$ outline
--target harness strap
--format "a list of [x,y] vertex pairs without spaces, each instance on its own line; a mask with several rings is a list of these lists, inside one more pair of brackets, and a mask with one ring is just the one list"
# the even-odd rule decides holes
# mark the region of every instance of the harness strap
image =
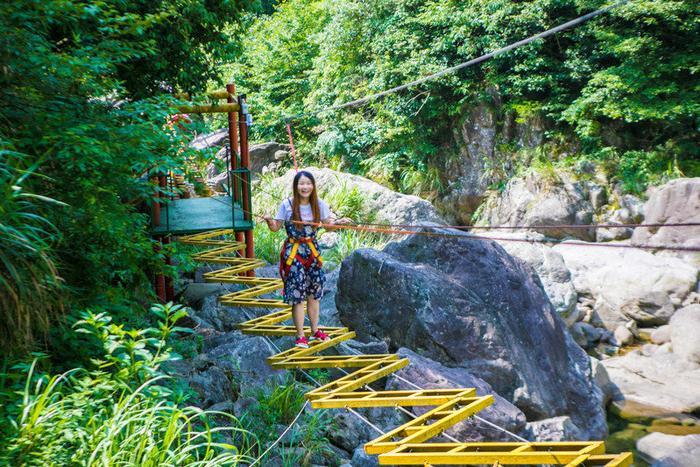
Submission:
[[285,264],[290,267],[298,253],[298,248],[300,243],[304,243],[308,245],[312,253],[312,257],[316,259],[321,266],[323,260],[320,254],[316,248],[311,237],[302,237],[300,238],[288,238],[286,241],[292,244],[292,250],[287,258]]

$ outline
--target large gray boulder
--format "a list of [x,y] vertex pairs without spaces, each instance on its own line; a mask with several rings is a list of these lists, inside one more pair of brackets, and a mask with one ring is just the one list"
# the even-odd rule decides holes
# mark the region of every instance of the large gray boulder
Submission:
[[507,252],[532,266],[539,278],[550,301],[559,315],[564,319],[569,327],[576,321],[578,316],[576,312],[577,294],[572,279],[570,271],[568,270],[561,254],[545,244],[539,242],[545,238],[542,234],[531,232],[516,233],[496,231],[481,232],[476,230],[477,235],[491,238],[499,243]]
[[673,352],[686,360],[700,364],[700,305],[694,304],[683,308],[677,311],[670,320],[670,334]]
[[[587,185],[571,180],[564,172],[552,176],[552,180],[539,174],[531,173],[524,177],[511,179],[502,194],[490,197],[485,203],[476,225],[511,226],[531,226],[544,225],[563,226],[543,229],[531,229],[555,238],[573,237],[585,240],[594,240],[594,231],[584,227],[592,223],[594,210],[590,201]],[[578,227],[564,227],[570,225]]]
[[602,405],[602,393],[592,380],[589,358],[572,339],[547,298],[537,277],[529,266],[507,254],[503,248],[493,241],[470,238],[452,231],[441,231],[454,237],[429,237],[418,235],[388,245],[383,252],[366,249],[356,251],[343,262],[338,285],[337,306],[341,322],[356,330],[360,339],[384,338],[392,349],[407,347],[426,357],[448,366],[461,367],[489,383],[497,393],[513,403],[533,421],[567,414],[582,431],[592,438],[603,436],[607,432]]
[[[517,434],[521,433],[526,423],[525,415],[516,407],[499,395],[495,393],[489,384],[462,368],[451,368],[417,354],[409,349],[401,348],[397,352],[401,357],[410,359],[410,365],[389,376],[386,386],[386,390],[411,390],[416,388],[405,381],[409,381],[424,389],[453,388],[476,388],[478,396],[494,395],[494,403],[477,414],[492,423]],[[512,437],[506,433],[493,428],[477,419],[470,418],[446,430],[448,434],[458,439],[476,441],[494,440],[515,441]],[[417,407],[412,409],[416,415],[420,415],[435,407]]]
[[654,467],[696,467],[700,460],[700,435],[696,434],[694,435],[678,436],[655,432],[638,439],[636,445],[637,449],[642,457]]
[[632,318],[644,327],[665,324],[676,309],[695,288],[698,280],[698,268],[677,258],[655,255],[642,250],[626,248],[599,247],[594,244],[589,245],[578,242],[572,243],[564,242],[553,248],[562,255],[567,267],[571,272],[577,293],[594,301],[593,309],[608,329],[612,331]]
[[[700,223],[700,178],[683,178],[673,180],[651,192],[649,198],[644,207],[645,215],[645,223],[657,224],[680,223]],[[632,243],[638,245],[658,245],[700,248],[700,226],[692,227],[660,227],[636,228],[632,237]],[[666,252],[663,254],[675,254],[700,264],[700,252]]]
[[700,365],[686,360],[673,353],[669,344],[659,346],[649,345],[640,350],[634,350],[622,356],[610,358],[602,361],[611,381],[616,387],[616,394],[612,397],[615,403],[627,416],[658,417],[679,413],[696,413],[700,408]]
[[[412,224],[437,223],[444,224],[444,222],[431,203],[416,196],[398,193],[366,178],[325,168],[308,167],[304,169],[311,172],[315,179],[322,198],[332,198],[333,194],[343,190],[351,194],[354,190],[363,197],[365,203],[363,207],[365,212],[374,214],[377,222],[400,224]],[[282,193],[286,196],[290,196],[292,183],[295,174],[295,170],[289,170],[284,176],[274,179],[268,189]]]

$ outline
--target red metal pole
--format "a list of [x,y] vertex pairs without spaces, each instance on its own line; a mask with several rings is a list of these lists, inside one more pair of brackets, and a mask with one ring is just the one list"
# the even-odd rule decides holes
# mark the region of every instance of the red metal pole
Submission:
[[[228,114],[230,158],[230,164],[232,171],[238,168],[237,154],[239,154],[238,144],[237,123],[237,112],[229,112]],[[232,199],[234,203],[239,202],[239,182],[234,173],[233,182],[233,194]],[[230,83],[226,85],[228,103],[234,103],[235,89],[235,84]]]
[[[250,162],[248,142],[248,138],[247,117],[244,113],[245,96],[239,96],[239,109],[240,141],[241,166],[250,170]],[[242,205],[245,209],[243,217],[247,220],[252,221],[252,216],[250,211],[252,208],[250,197],[249,179],[245,178],[242,181]],[[247,258],[254,258],[254,239],[252,230],[245,231],[246,255]],[[254,271],[249,271],[247,275],[250,277],[255,277]]]
[[[237,122],[238,114],[235,112],[228,112],[230,159],[231,170],[238,168],[238,160],[237,155],[240,154]],[[237,174],[228,175],[233,176],[232,185],[233,191],[232,198],[232,202],[240,205],[239,192],[239,180]],[[231,83],[226,85],[227,97],[227,102],[232,104],[235,100],[235,84]],[[242,232],[236,232],[235,235],[237,242],[244,242],[244,236]]]

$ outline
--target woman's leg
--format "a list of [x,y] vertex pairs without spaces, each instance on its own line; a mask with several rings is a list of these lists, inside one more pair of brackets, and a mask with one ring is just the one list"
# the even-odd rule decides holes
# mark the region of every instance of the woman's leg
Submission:
[[311,331],[312,335],[318,330],[319,318],[319,314],[320,302],[311,295],[307,296],[307,306],[309,318],[311,325]]
[[292,306],[293,321],[296,328],[297,338],[300,338],[304,336],[303,325],[304,327],[304,306],[303,301],[302,303],[296,304]]

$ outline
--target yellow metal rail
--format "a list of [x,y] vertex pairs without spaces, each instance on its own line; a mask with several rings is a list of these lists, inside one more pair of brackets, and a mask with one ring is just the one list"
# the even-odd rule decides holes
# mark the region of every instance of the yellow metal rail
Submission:
[[[410,361],[395,354],[363,355],[317,355],[322,351],[355,337],[355,333],[343,327],[321,327],[331,338],[326,342],[312,341],[308,349],[294,347],[267,358],[269,365],[278,369],[341,368],[357,368],[353,372],[310,391],[306,395],[312,407],[318,409],[376,407],[419,406],[435,407],[422,415],[365,444],[367,454],[377,454],[381,465],[472,465],[485,464],[520,465],[547,464],[551,465],[624,467],[633,464],[632,453],[606,454],[603,441],[561,442],[495,442],[461,443],[427,442],[455,424],[472,416],[493,403],[493,395],[477,395],[475,388],[406,390],[390,391],[359,391],[364,387],[408,365]],[[238,327],[242,333],[267,336],[295,336],[295,327],[281,324],[292,318],[291,307],[278,299],[259,297],[283,288],[281,279],[248,277],[241,275],[266,264],[262,260],[237,256],[246,244],[235,241],[232,230],[218,230],[212,232],[181,237],[182,243],[211,248],[194,255],[194,260],[227,266],[204,274],[204,280],[211,282],[239,284],[246,288],[219,297],[223,305],[276,309],[269,314],[240,323]]]

